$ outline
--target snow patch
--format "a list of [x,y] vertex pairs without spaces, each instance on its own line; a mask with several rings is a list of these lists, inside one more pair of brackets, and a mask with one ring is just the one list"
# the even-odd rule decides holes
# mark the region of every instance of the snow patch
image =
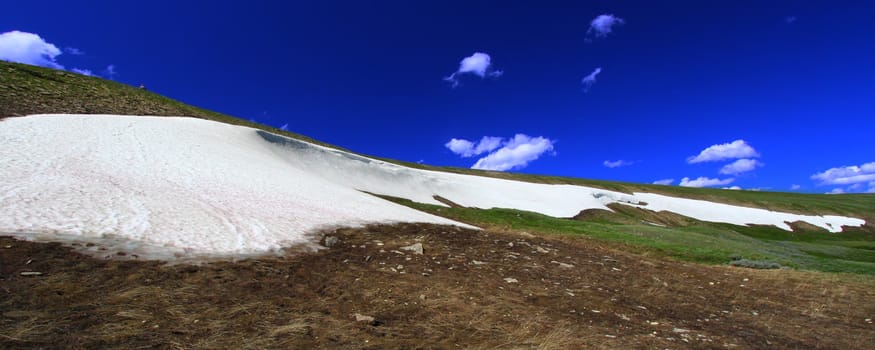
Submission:
[[[329,227],[362,225],[379,222],[420,222],[469,226],[382,200],[363,192],[406,198],[417,202],[447,206],[433,198],[437,195],[465,207],[521,209],[556,217],[573,217],[586,208],[609,210],[608,204],[619,203],[657,211],[670,211],[700,220],[744,225],[749,224],[773,225],[790,231],[786,222],[803,221],[837,233],[845,226],[865,225],[863,220],[838,216],[799,215],[647,193],[630,194],[573,185],[550,185],[414,169],[249,128],[193,118],[92,115],[41,115],[6,119],[0,122],[0,213],[0,233],[60,240],[72,236],[85,240],[126,239],[184,254],[227,255],[267,252],[295,244],[314,242],[309,233]],[[146,256],[157,257],[153,249]]]

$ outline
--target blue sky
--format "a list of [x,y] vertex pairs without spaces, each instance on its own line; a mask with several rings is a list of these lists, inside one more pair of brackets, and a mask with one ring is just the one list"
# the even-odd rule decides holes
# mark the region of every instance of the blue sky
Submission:
[[294,131],[366,154],[431,164],[647,183],[670,179],[672,185],[731,187],[812,192],[875,192],[875,3],[867,1],[437,1],[182,1],[9,1],[5,2],[0,17],[0,58],[88,73],[149,89],[192,104]]

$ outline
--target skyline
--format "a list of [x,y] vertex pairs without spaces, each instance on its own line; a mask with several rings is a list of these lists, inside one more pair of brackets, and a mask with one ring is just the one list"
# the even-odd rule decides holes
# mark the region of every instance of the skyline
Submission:
[[149,89],[187,103],[299,133],[361,153],[414,162],[491,170],[685,186],[826,193],[875,191],[875,106],[875,27],[866,19],[875,13],[871,4],[778,1],[765,6],[753,1],[708,3],[682,2],[659,6],[640,2],[551,2],[535,8],[524,2],[506,2],[499,8],[488,2],[408,3],[390,1],[368,4],[340,2],[309,4],[261,3],[243,6],[232,2],[123,4],[88,1],[88,5],[51,1],[46,4],[16,3],[16,13],[0,14],[0,59],[93,75]]

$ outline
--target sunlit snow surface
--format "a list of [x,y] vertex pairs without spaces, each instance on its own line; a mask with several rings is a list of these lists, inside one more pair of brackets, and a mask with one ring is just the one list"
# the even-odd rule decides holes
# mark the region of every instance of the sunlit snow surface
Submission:
[[419,202],[443,205],[432,197],[438,195],[464,206],[484,208],[500,207],[532,211],[558,217],[570,217],[587,208],[609,209],[604,204],[618,202],[658,211],[667,210],[702,220],[738,224],[765,224],[790,229],[785,222],[804,221],[837,233],[844,226],[861,226],[864,220],[835,216],[806,216],[644,193],[627,194],[579,186],[538,184],[413,169],[247,128],[193,118],[84,115],[41,115],[0,120],[0,233],[32,238],[61,240],[80,236],[83,240],[122,239],[172,251],[206,255],[252,254],[310,241],[308,234],[322,228],[382,222],[419,222],[464,225],[379,199],[362,191],[407,198]]

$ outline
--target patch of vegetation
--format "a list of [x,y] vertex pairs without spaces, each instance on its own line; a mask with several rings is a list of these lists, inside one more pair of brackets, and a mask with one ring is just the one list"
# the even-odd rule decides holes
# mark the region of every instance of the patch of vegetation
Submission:
[[808,232],[792,232],[769,226],[755,226],[751,227],[702,222],[680,227],[664,227],[643,223],[630,223],[626,221],[585,221],[556,218],[537,213],[510,209],[484,209],[460,207],[446,207],[415,202],[405,199],[386,196],[381,197],[412,208],[491,230],[524,232],[583,237],[613,244],[625,250],[668,257],[693,262],[721,265],[733,260],[766,261],[797,269],[831,272],[844,272],[875,275],[875,241],[870,233],[860,232],[833,234],[822,231]]
[[0,118],[37,114],[63,113],[68,114],[106,114],[129,115],[170,116],[187,116],[255,128],[325,146],[337,148],[302,135],[281,130],[268,126],[189,105],[153,92],[113,81],[57,70],[23,64],[0,61]]
[[744,259],[730,261],[730,265],[738,267],[743,267],[757,269],[779,269],[782,267],[780,264],[768,261],[764,261]]

